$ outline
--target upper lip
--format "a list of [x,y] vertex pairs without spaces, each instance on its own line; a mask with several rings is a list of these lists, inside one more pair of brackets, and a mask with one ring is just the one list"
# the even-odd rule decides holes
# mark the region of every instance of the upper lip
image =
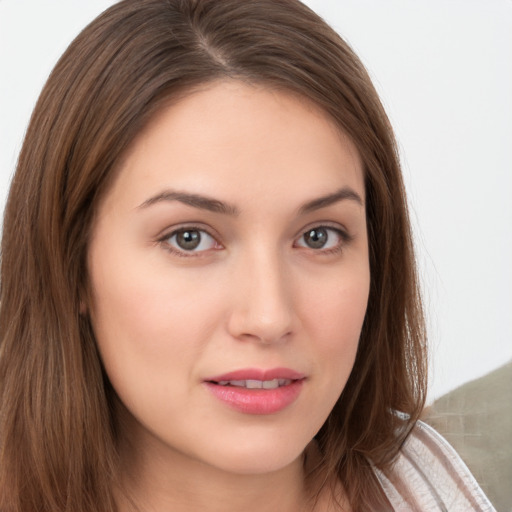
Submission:
[[249,368],[245,369],[241,369],[207,378],[205,381],[210,382],[250,380],[270,381],[271,380],[277,379],[300,380],[305,378],[304,374],[300,372],[287,368],[258,369],[256,368]]

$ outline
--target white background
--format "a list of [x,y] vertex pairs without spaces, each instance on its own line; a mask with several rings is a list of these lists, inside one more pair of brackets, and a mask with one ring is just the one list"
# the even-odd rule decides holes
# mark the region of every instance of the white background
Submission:
[[[512,0],[307,0],[308,4],[320,14],[346,38],[367,66],[386,107],[398,137],[411,208],[429,322],[432,362],[430,399],[434,398],[509,361],[512,354]],[[84,25],[114,1],[101,0],[0,0],[0,209],[4,206],[9,183],[30,113],[47,75],[66,46]]]

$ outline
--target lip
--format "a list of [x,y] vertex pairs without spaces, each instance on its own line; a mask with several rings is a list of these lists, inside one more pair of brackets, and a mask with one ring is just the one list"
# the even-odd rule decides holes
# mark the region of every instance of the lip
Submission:
[[[214,397],[232,409],[245,414],[262,415],[275,414],[285,409],[298,399],[302,389],[305,378],[305,374],[286,368],[276,368],[267,370],[252,368],[233,371],[203,380],[204,384]],[[217,384],[222,381],[247,380],[273,380],[280,379],[292,380],[289,384],[273,389],[253,389]]]
[[248,368],[234,371],[220,375],[203,379],[208,382],[216,382],[234,380],[269,380],[278,379],[301,380],[305,378],[304,374],[288,368],[259,369],[255,368]]

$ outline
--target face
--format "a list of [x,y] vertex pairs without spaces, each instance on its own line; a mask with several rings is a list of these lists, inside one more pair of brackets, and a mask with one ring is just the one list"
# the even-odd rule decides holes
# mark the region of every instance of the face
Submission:
[[368,298],[369,272],[362,163],[353,144],[325,115],[304,100],[290,94],[234,82],[218,82],[188,96],[161,113],[136,139],[99,207],[87,258],[93,299],[88,307],[104,367],[128,419],[123,426],[140,451],[151,450],[163,457],[194,461],[227,471],[247,474],[278,470],[297,460],[328,416],[345,385],[353,365]]

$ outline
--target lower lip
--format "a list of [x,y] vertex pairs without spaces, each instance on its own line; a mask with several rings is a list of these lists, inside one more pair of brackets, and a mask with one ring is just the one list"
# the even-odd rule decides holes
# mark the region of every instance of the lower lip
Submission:
[[279,412],[291,405],[298,397],[302,389],[303,380],[296,380],[289,384],[275,389],[249,389],[241,387],[217,385],[211,382],[205,382],[205,385],[214,396],[232,408],[242,413],[260,415],[266,415]]

